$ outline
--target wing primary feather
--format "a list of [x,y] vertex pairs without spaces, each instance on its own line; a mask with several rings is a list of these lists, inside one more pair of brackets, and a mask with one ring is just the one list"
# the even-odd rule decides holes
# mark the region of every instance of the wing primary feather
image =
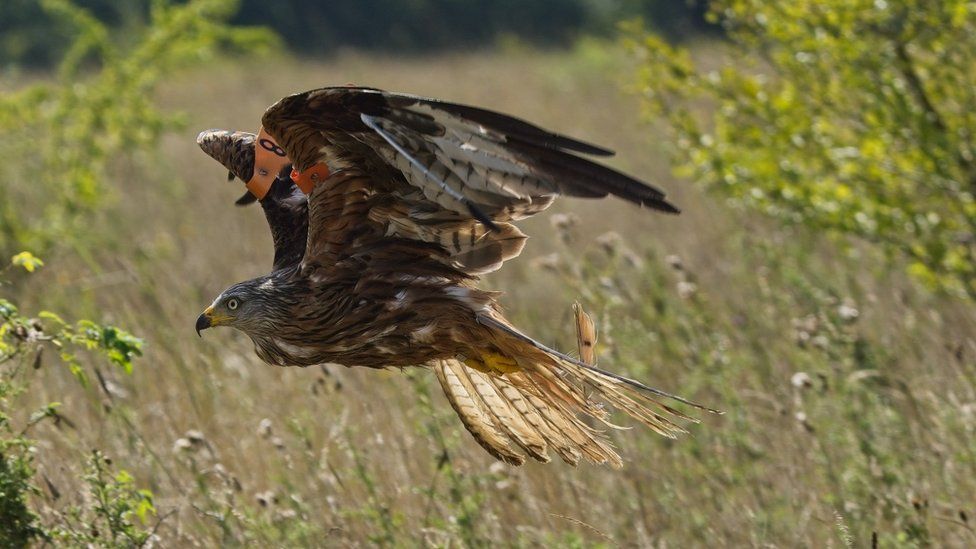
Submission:
[[444,192],[465,206],[474,218],[482,223],[491,230],[496,232],[501,229],[482,211],[473,203],[461,194],[450,187],[440,178],[436,177],[430,170],[415,158],[402,146],[396,141],[392,135],[381,127],[376,121],[375,117],[362,113],[360,117],[364,124],[375,132],[427,177],[438,184]]
[[473,388],[466,385],[452,366],[464,368],[452,360],[441,360],[435,365],[434,370],[448,400],[467,430],[483,448],[496,458],[512,465],[522,465],[525,457],[515,450],[507,436],[503,435],[495,425],[492,417],[484,410],[482,402]]
[[596,156],[613,156],[615,152],[596,145],[550,131],[518,118],[487,109],[429,98],[390,92],[380,92],[393,108],[409,108],[414,105],[418,104],[456,116],[465,122],[471,122],[481,125],[508,136],[517,136],[554,150],[570,150]]
[[680,210],[668,202],[663,191],[635,178],[608,167],[566,152],[555,150],[516,138],[512,138],[507,142],[510,148],[526,156],[527,160],[558,181],[563,193],[572,195],[580,190],[585,190],[584,196],[605,196],[609,193],[639,205],[651,207],[667,213],[678,214]]

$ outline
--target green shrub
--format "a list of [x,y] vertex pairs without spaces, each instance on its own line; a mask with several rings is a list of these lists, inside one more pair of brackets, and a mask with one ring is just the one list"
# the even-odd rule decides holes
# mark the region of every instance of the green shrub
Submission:
[[678,171],[777,218],[862,238],[879,244],[893,257],[908,258],[911,273],[932,287],[976,298],[976,115],[972,76],[976,67],[976,6],[964,0],[887,2],[871,0],[845,0],[781,2],[765,0],[720,0],[712,3],[710,16],[724,25],[732,42],[734,62],[714,70],[700,70],[688,52],[631,28],[630,46],[643,60],[636,82],[649,114],[661,115],[675,136]]
[[[42,9],[74,30],[75,37],[66,51],[56,79],[27,85],[0,97],[0,144],[6,159],[0,166],[0,179],[11,183],[0,185],[0,253],[11,253],[15,249],[46,250],[56,243],[82,250],[94,246],[86,229],[106,199],[107,186],[103,184],[114,164],[128,153],[152,150],[162,133],[178,125],[181,120],[160,110],[153,101],[154,88],[177,67],[189,62],[207,60],[220,46],[254,47],[274,41],[266,31],[230,27],[225,21],[237,10],[235,0],[193,0],[181,3],[153,2],[149,26],[131,42],[120,44],[105,24],[67,0],[41,0]],[[67,322],[54,312],[42,311],[33,316],[24,315],[12,301],[18,287],[0,279],[0,425],[0,547],[21,547],[42,539],[76,546],[125,547],[146,545],[153,533],[147,522],[155,512],[152,493],[136,487],[133,477],[124,470],[114,470],[108,458],[96,451],[88,460],[84,479],[89,492],[83,504],[64,510],[47,509],[43,522],[32,508],[34,465],[30,427],[47,419],[60,420],[57,401],[48,404],[26,418],[14,408],[13,398],[29,389],[43,351],[54,352],[80,383],[88,385],[88,360],[97,356],[131,374],[132,361],[142,353],[142,341],[119,328],[86,320]],[[0,274],[0,278],[16,267],[31,273],[45,264],[29,252],[20,252]]]
[[[152,507],[152,493],[134,489],[131,476],[122,471],[110,477],[108,462],[98,452],[91,458],[86,479],[95,503],[91,509],[75,508],[69,513],[77,519],[45,530],[29,506],[29,496],[37,491],[31,483],[34,472],[31,441],[26,435],[29,428],[46,419],[59,419],[59,403],[51,402],[16,425],[12,398],[29,389],[32,372],[38,368],[44,348],[52,348],[80,382],[87,383],[87,377],[77,353],[88,351],[101,356],[127,372],[131,372],[131,361],[142,353],[142,341],[121,329],[85,320],[70,324],[54,313],[42,311],[34,317],[24,315],[14,303],[0,296],[0,547],[23,547],[36,538],[60,538],[77,544],[108,543],[123,545],[144,543],[149,536],[130,521],[133,514],[143,520]],[[23,252],[16,255],[1,275],[13,267],[19,267],[31,273],[44,263],[30,253]],[[105,522],[101,527],[109,537],[98,540],[99,521]]]

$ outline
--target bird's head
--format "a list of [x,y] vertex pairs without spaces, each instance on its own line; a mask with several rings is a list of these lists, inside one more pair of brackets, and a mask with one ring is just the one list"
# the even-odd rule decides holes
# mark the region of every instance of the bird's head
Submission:
[[258,134],[239,131],[231,131],[214,129],[201,132],[197,137],[197,142],[201,149],[229,170],[229,179],[237,178],[245,182],[251,197],[246,195],[237,201],[238,205],[244,205],[264,198],[278,176],[282,174],[287,179],[291,171],[291,163],[285,152],[262,127]]
[[249,181],[253,175],[255,164],[255,143],[258,135],[247,132],[212,129],[201,132],[197,137],[197,142],[203,151],[219,162],[228,170],[229,174],[245,182]]
[[270,336],[274,329],[274,319],[279,316],[280,300],[276,298],[274,281],[269,276],[234,284],[220,294],[213,302],[197,319],[195,327],[198,334],[203,330],[218,326],[229,326],[240,330],[252,337]]

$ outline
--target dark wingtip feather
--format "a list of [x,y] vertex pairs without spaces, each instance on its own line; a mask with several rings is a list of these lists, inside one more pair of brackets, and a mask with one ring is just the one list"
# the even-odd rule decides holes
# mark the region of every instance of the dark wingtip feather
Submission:
[[256,197],[249,191],[243,195],[235,201],[235,206],[247,206],[257,201]]
[[[379,93],[392,108],[402,108],[418,103],[452,114],[492,129],[508,136],[523,139],[553,150],[573,151],[589,155],[607,157],[615,155],[614,151],[545,129],[519,118],[488,109],[408,94],[367,89],[366,93]],[[361,88],[357,93],[363,93]]]
[[665,200],[660,199],[646,202],[645,201],[642,205],[665,213],[677,215],[681,213],[681,209],[677,207]]

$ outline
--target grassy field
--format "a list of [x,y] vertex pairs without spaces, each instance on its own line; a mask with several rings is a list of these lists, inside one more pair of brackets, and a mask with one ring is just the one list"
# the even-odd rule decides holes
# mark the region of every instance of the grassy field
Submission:
[[[162,546],[419,546],[482,546],[827,547],[906,546],[964,547],[976,545],[976,308],[919,290],[869,248],[773,223],[725,204],[668,175],[665,138],[638,119],[636,99],[620,92],[621,72],[611,72],[597,53],[554,54],[513,51],[404,60],[350,55],[326,62],[225,62],[186,74],[167,83],[160,99],[169,108],[185,111],[192,122],[151,156],[116,165],[113,204],[88,223],[90,252],[49,255],[43,271],[18,283],[16,296],[26,309],[45,308],[115,323],[146,339],[146,353],[130,376],[99,366],[104,381],[84,388],[53,360],[47,361],[17,407],[25,412],[57,400],[67,421],[35,426],[39,492],[34,502],[48,522],[82,498],[80,464],[96,448],[154,493],[159,522],[155,532]],[[484,283],[502,291],[509,316],[527,332],[566,351],[574,347],[571,305],[577,299],[596,317],[601,333],[600,365],[726,411],[689,427],[690,435],[671,442],[639,428],[611,434],[628,464],[621,470],[556,463],[512,468],[493,461],[463,430],[429,371],[381,372],[338,368],[279,369],[261,364],[242,333],[216,329],[198,340],[192,327],[198,313],[227,285],[268,271],[272,245],[259,208],[237,209],[231,204],[243,189],[193,143],[198,130],[215,127],[255,130],[264,108],[285,93],[348,82],[431,95],[496,108],[619,151],[613,164],[663,187],[685,211],[680,217],[657,216],[616,201],[562,200],[548,213],[521,224],[532,237],[523,255]]]

